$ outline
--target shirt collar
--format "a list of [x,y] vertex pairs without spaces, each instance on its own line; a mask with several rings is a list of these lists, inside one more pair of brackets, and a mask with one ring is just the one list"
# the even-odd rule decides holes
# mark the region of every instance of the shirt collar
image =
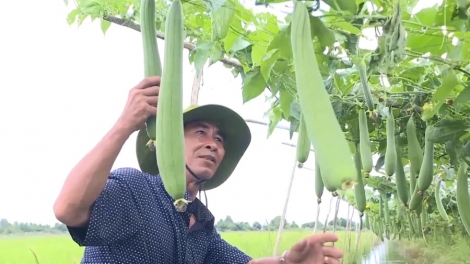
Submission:
[[[190,231],[195,231],[202,228],[207,228],[211,229],[214,228],[214,224],[215,220],[213,215],[205,205],[196,197],[193,201],[188,204],[186,213],[194,215],[196,219],[196,223],[192,226]],[[161,187],[170,198],[171,198],[164,188],[163,183],[159,173],[158,177],[158,182]],[[184,198],[190,202],[191,198],[188,191],[185,191]]]

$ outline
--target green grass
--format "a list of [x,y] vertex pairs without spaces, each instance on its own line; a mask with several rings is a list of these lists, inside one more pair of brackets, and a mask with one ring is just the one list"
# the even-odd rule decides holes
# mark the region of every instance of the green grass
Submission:
[[427,236],[426,242],[422,239],[409,241],[405,240],[399,241],[394,241],[396,248],[399,249],[400,253],[408,259],[410,264],[463,264],[470,263],[470,239],[468,236],[465,238],[455,234],[450,237],[445,238],[440,234],[436,234],[436,236]]
[[[32,251],[35,253],[40,264],[66,264],[79,263],[83,253],[83,248],[78,247],[68,236],[39,236],[35,237],[22,237],[0,238],[0,264],[37,264]],[[227,233],[221,233],[222,237],[230,243],[254,258],[269,256],[273,255],[273,250],[276,239],[277,232],[231,232]],[[303,230],[297,231],[285,231],[282,237],[279,252],[280,253],[289,248],[296,242],[310,235],[311,232]],[[374,234],[364,232],[361,236],[361,242],[356,253],[347,255],[344,263],[348,263],[348,259],[354,259],[363,254],[367,254],[376,242]],[[354,247],[355,243],[355,238],[354,234],[339,231],[337,233],[341,240],[334,245],[343,248],[345,240],[348,244],[350,234],[351,236],[351,246]],[[345,252],[348,252],[346,243]],[[353,248],[350,252],[355,252]]]

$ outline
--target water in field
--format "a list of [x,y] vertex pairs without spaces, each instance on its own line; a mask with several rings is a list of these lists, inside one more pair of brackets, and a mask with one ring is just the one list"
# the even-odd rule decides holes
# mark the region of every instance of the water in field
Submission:
[[386,241],[374,247],[368,255],[362,259],[361,264],[384,264],[389,263],[404,264],[408,263],[405,257],[400,253],[396,247],[394,247],[392,242]]

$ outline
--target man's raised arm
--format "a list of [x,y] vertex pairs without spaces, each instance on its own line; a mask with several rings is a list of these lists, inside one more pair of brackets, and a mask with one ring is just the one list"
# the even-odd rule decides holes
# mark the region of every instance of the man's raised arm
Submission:
[[113,127],[104,137],[72,170],[67,177],[60,193],[54,204],[54,211],[56,218],[67,226],[78,227],[86,225],[90,218],[92,206],[98,198],[105,187],[113,165],[122,147],[131,134],[143,126],[148,117],[156,114],[156,107],[158,100],[160,77],[149,77],[140,82],[137,86],[130,90],[128,100],[125,108],[117,122]]
[[54,205],[54,211],[56,218],[67,226],[78,227],[86,225],[89,220],[92,206],[103,190],[107,182],[112,167],[123,145],[128,138],[130,133],[117,125],[110,130],[105,136],[70,172],[64,183],[61,191]]

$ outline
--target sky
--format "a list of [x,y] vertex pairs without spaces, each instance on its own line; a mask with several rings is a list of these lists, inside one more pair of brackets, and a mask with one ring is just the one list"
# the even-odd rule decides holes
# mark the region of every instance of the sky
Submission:
[[[92,22],[88,19],[79,27],[66,24],[66,15],[72,6],[66,7],[63,1],[45,1],[25,0],[21,1],[6,1],[2,5],[4,11],[0,19],[0,165],[0,217],[13,221],[53,224],[57,222],[52,211],[53,204],[69,171],[105,134],[112,126],[123,110],[129,90],[143,79],[143,59],[140,33],[113,24],[104,36],[98,21]],[[282,143],[296,144],[296,135],[289,141],[289,131],[278,129],[267,139],[267,126],[249,123],[252,135],[251,145],[229,180],[217,189],[208,191],[209,207],[217,220],[229,215],[236,221],[265,222],[282,213],[295,158],[295,149]],[[267,121],[263,116],[269,106],[263,95],[243,105],[241,94],[241,78],[234,79],[230,71],[218,63],[205,69],[199,96],[199,104],[220,104],[230,107],[245,118]],[[315,221],[317,207],[314,185],[314,158],[312,152],[304,169],[296,169],[287,212],[287,220],[302,223]],[[138,167],[135,155],[135,132],[124,146],[113,167]],[[184,106],[189,106],[192,83],[195,71],[186,58],[184,66]],[[330,194],[325,190],[321,210],[321,220],[328,214]],[[347,217],[347,204],[341,204],[339,216]],[[164,51],[164,41],[159,41],[160,52]],[[375,43],[364,40],[364,44],[373,47]],[[16,15],[20,9],[21,17]]]

